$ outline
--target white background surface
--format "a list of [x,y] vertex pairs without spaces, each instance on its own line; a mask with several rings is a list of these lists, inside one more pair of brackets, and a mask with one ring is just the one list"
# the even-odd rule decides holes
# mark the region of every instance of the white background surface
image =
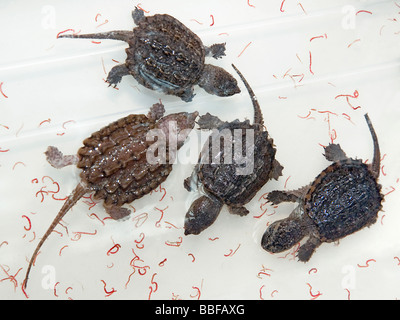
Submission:
[[[133,203],[132,215],[125,221],[102,220],[107,216],[100,202],[91,208],[90,199],[83,199],[69,212],[44,245],[31,272],[27,295],[34,299],[337,299],[397,299],[400,295],[399,177],[400,71],[400,1],[271,1],[253,0],[153,1],[143,0],[140,5],[150,14],[165,13],[173,15],[199,35],[206,45],[226,41],[226,57],[208,62],[225,68],[234,75],[231,62],[240,69],[254,89],[263,110],[265,123],[277,147],[277,158],[285,168],[282,177],[265,185],[247,206],[251,213],[245,217],[231,216],[225,207],[216,222],[199,236],[183,236],[183,218],[195,194],[186,192],[182,180],[191,174],[194,163],[178,163],[167,180],[159,190]],[[241,82],[242,94],[227,98],[214,97],[196,86],[194,102],[186,103],[175,97],[162,95],[138,85],[132,77],[124,77],[117,91],[103,82],[108,72],[116,63],[112,60],[124,61],[126,43],[106,40],[97,45],[88,40],[55,39],[59,32],[70,28],[83,33],[134,28],[130,11],[139,3],[132,1],[38,1],[34,2],[3,0],[0,5],[1,36],[0,47],[1,114],[0,119],[0,299],[26,299],[21,287],[31,253],[64,201],[79,181],[79,170],[71,166],[57,171],[47,163],[43,153],[49,145],[55,145],[66,154],[74,154],[90,134],[111,122],[130,113],[144,113],[161,98],[168,112],[186,111],[212,112],[225,120],[252,118],[251,102]],[[344,239],[338,244],[322,244],[307,264],[296,261],[292,250],[274,256],[260,249],[260,240],[267,224],[287,216],[294,207],[292,203],[275,208],[265,203],[264,194],[275,189],[295,189],[309,183],[329,164],[322,155],[323,147],[334,138],[350,156],[372,160],[372,140],[363,116],[367,111],[377,132],[383,158],[380,180],[386,201],[376,224]],[[182,152],[200,148],[193,137]]]

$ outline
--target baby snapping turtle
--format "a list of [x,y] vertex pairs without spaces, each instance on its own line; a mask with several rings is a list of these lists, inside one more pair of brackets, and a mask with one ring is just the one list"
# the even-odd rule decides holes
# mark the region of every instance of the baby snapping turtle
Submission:
[[[94,191],[94,198],[99,200],[103,199],[106,212],[114,219],[121,219],[130,214],[130,210],[121,206],[144,196],[157,187],[167,178],[172,169],[172,164],[169,163],[169,156],[173,148],[178,149],[182,146],[188,134],[194,126],[198,112],[189,113],[185,112],[172,114],[163,117],[165,110],[161,102],[152,106],[147,116],[142,114],[132,114],[118,120],[99,130],[83,141],[84,146],[79,149],[77,155],[71,155],[65,156],[55,147],[50,146],[45,153],[48,161],[54,168],[61,168],[68,165],[76,164],[82,171],[80,175],[81,180],[66,201],[37,246],[29,263],[24,283],[26,287],[30,270],[41,247],[53,230],[68,211],[84,194]],[[147,151],[155,143],[148,140],[147,135],[151,130],[159,130],[166,136],[166,151],[165,162],[148,161]],[[168,140],[176,134],[174,142]],[[173,133],[168,131],[173,129]]]
[[[196,187],[202,186],[204,194],[193,202],[185,217],[185,235],[192,234],[198,234],[212,224],[220,213],[222,206],[226,204],[230,213],[242,216],[247,215],[249,211],[243,206],[250,201],[266,182],[273,178],[277,180],[281,174],[283,168],[275,158],[276,149],[274,148],[273,141],[263,127],[263,116],[256,96],[246,80],[236,67],[232,65],[244,83],[252,100],[254,111],[254,120],[252,125],[248,120],[242,121],[225,122],[208,113],[199,118],[198,123],[200,129],[214,129],[204,146],[197,163],[191,176],[185,180],[184,186],[189,191]],[[224,141],[223,148],[219,144],[222,136]]]
[[130,31],[124,31],[120,30],[101,33],[88,34],[60,35],[59,38],[79,38],[123,40],[130,45],[126,50],[127,58],[125,63],[113,67],[109,73],[106,81],[111,85],[117,86],[123,76],[131,74],[141,85],[153,90],[158,90],[168,94],[180,97],[183,101],[188,102],[194,97],[193,86],[197,84],[209,93],[221,96],[230,96],[240,92],[235,78],[222,68],[205,63],[205,56],[211,56],[216,59],[225,55],[225,43],[215,44],[206,48],[199,37],[174,17],[166,14],[158,14],[146,17],[143,11],[136,8],[131,14],[137,27]]
[[290,214],[288,218],[277,221],[271,224],[264,233],[261,243],[263,248],[272,253],[282,252],[290,248],[308,235],[308,240],[298,249],[298,260],[305,262],[309,260],[316,249],[321,243],[337,241],[342,238],[376,222],[378,213],[382,207],[383,196],[380,192],[381,187],[377,182],[380,171],[380,152],[377,137],[369,117],[365,114],[366,121],[373,139],[374,151],[372,164],[368,165],[357,159],[348,158],[344,152],[338,144],[329,144],[325,149],[326,160],[334,162],[319,174],[314,181],[309,185],[294,191],[274,191],[268,194],[267,199],[275,205],[284,202],[299,202],[299,206]]

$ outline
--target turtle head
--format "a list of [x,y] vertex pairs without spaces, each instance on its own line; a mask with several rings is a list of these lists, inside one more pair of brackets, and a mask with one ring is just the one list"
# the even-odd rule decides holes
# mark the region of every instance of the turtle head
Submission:
[[194,201],[186,214],[184,223],[185,235],[193,234],[197,235],[204,230],[214,223],[220,212],[223,204],[219,200],[210,198],[209,196],[204,195]]
[[229,73],[225,70],[219,67],[210,64],[206,64],[204,68],[203,73],[198,84],[202,88],[209,93],[219,96],[231,96],[240,92],[236,79]]
[[189,134],[194,127],[196,119],[198,115],[197,111],[190,113],[186,112],[174,113],[163,117],[157,122],[156,127],[162,131],[167,143],[172,141],[169,139],[173,139],[176,141],[178,149],[182,146],[186,139]]
[[288,218],[276,221],[269,226],[263,235],[261,242],[262,248],[267,251],[273,253],[278,253],[289,249],[301,240],[305,235],[305,231],[299,219],[294,219],[290,217]]

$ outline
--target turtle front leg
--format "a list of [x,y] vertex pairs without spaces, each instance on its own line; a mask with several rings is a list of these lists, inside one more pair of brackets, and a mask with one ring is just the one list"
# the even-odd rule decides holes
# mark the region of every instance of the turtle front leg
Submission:
[[216,59],[218,59],[226,55],[225,53],[226,47],[225,48],[225,43],[221,43],[217,44],[214,44],[208,47],[206,45],[205,50],[206,56],[212,57]]
[[303,187],[296,190],[283,191],[275,190],[271,192],[267,195],[267,200],[273,204],[274,205],[276,205],[283,202],[293,202],[300,201],[303,199],[309,188],[309,185]]
[[45,151],[46,158],[50,165],[54,167],[55,168],[59,169],[69,165],[75,165],[78,163],[79,159],[77,155],[63,155],[63,153],[57,148],[53,146],[49,146],[46,152]]
[[244,206],[236,207],[232,206],[228,206],[228,209],[230,213],[235,215],[244,216],[248,214],[249,212]]
[[196,165],[191,175],[184,180],[184,188],[189,192],[197,189],[198,187],[198,178],[199,164],[196,164]]
[[321,241],[317,236],[313,235],[311,235],[309,239],[299,248],[297,256],[298,256],[299,260],[300,261],[305,262],[309,261],[309,260],[316,249],[316,248],[320,246],[322,242]]
[[130,74],[129,70],[125,64],[119,64],[121,65],[114,66],[110,71],[107,78],[106,82],[109,83],[109,86],[113,85],[115,88],[122,79],[122,77]]
[[154,120],[152,121],[156,121],[162,118],[165,112],[165,108],[163,104],[162,105],[161,101],[160,99],[160,103],[153,104],[153,106],[151,107],[149,112],[147,116],[148,118]]

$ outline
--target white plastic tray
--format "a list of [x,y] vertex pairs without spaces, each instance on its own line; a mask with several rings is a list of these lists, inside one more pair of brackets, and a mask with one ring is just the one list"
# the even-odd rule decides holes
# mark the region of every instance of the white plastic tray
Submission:
[[[44,245],[32,270],[26,295],[34,299],[393,299],[400,298],[400,223],[398,190],[400,186],[399,138],[400,108],[400,1],[318,1],[206,0],[192,2],[144,0],[139,5],[150,14],[165,13],[173,15],[198,34],[206,45],[218,42],[227,42],[226,58],[207,61],[225,68],[234,74],[231,62],[239,68],[252,86],[260,102],[267,127],[277,146],[277,158],[285,168],[282,177],[265,185],[247,206],[251,213],[245,217],[233,216],[224,208],[216,222],[199,236],[183,236],[183,218],[195,195],[183,189],[183,179],[190,175],[194,162],[178,163],[167,180],[158,191],[132,203],[134,213],[125,221],[109,221],[101,203],[91,206],[90,199],[83,199],[69,212]],[[26,299],[21,287],[31,253],[63,203],[60,199],[67,197],[79,181],[79,170],[72,166],[57,171],[47,163],[43,153],[49,145],[55,145],[66,154],[74,154],[92,132],[129,113],[146,113],[151,105],[161,99],[169,112],[198,110],[202,114],[210,112],[226,120],[251,118],[253,114],[250,99],[241,82],[242,94],[227,98],[214,97],[196,86],[194,102],[186,103],[175,97],[162,95],[138,85],[132,77],[125,77],[117,90],[107,87],[103,80],[116,62],[125,60],[125,42],[103,41],[97,45],[88,40],[55,39],[58,33],[67,29],[79,30],[83,33],[134,28],[130,13],[136,3],[126,0],[111,3],[107,1],[3,1],[0,5],[0,19],[2,26],[0,58],[1,107],[0,128],[0,299]],[[260,240],[267,224],[287,216],[295,205],[283,204],[276,208],[265,204],[264,194],[275,189],[295,189],[308,183],[329,164],[322,155],[324,146],[334,138],[350,156],[372,160],[372,141],[363,117],[367,111],[375,127],[382,151],[382,171],[380,181],[386,201],[376,224],[341,240],[339,244],[322,244],[308,263],[300,263],[294,258],[293,251],[272,255],[261,249]],[[185,153],[199,146],[194,135],[181,152]]]

